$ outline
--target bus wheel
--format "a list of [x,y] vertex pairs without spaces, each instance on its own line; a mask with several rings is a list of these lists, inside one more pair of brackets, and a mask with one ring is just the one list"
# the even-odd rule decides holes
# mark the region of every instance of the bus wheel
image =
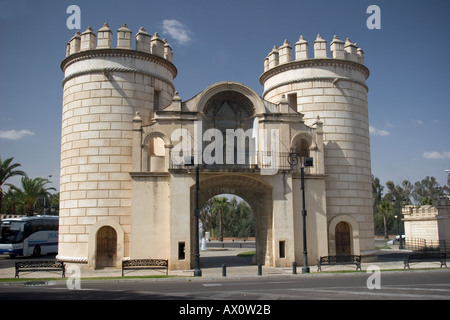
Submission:
[[33,252],[33,256],[40,256],[41,254],[41,250],[40,246],[35,246]]
[[17,254],[13,253],[15,254],[9,254],[9,257],[12,259],[16,258]]

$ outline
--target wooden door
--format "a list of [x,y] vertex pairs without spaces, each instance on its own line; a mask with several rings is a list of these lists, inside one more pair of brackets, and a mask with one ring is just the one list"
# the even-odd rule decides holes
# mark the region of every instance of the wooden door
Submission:
[[336,254],[337,255],[350,255],[351,253],[351,242],[350,229],[349,225],[345,222],[339,222],[336,227],[335,232]]
[[97,268],[108,267],[115,267],[116,260],[117,244],[117,236],[116,232],[113,228],[108,226],[104,226],[98,231],[97,236],[97,251],[96,266]]

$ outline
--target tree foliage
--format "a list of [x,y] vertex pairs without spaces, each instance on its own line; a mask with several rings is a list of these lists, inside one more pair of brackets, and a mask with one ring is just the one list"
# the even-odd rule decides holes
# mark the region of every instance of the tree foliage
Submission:
[[25,172],[16,169],[22,165],[18,163],[12,163],[12,162],[14,158],[12,157],[2,161],[1,156],[0,159],[0,211],[1,211],[3,200],[3,191],[2,187],[6,182],[6,181],[12,177],[17,176],[26,176]]
[[212,237],[216,237],[223,241],[223,237],[251,237],[255,236],[255,224],[252,211],[249,205],[244,201],[238,201],[235,196],[231,200],[222,196],[220,197],[214,197],[208,200],[207,202],[200,212],[200,218],[203,224],[204,231],[209,231]]
[[[17,169],[22,165],[13,162],[13,158],[9,158],[4,161],[0,159],[0,213],[11,215],[32,215],[35,213],[57,213],[59,206],[59,193],[51,194],[50,191],[55,191],[55,188],[46,186],[51,182],[47,179],[41,178],[36,178],[32,179],[27,176],[25,172]],[[19,187],[6,183],[7,180],[14,176],[22,176],[21,182],[21,186]],[[6,191],[2,189],[3,184],[10,188]]]
[[397,234],[398,230],[398,220],[394,217],[401,215],[401,207],[412,204],[417,205],[432,205],[434,199],[444,196],[450,192],[450,178],[447,185],[442,188],[434,177],[427,177],[413,184],[408,180],[403,180],[400,184],[396,184],[392,181],[387,181],[385,187],[383,186],[378,178],[372,176],[372,186],[374,214],[375,234]]

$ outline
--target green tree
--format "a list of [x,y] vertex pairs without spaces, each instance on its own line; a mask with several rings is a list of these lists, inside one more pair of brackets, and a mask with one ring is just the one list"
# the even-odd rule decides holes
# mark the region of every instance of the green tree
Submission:
[[5,214],[16,215],[21,211],[21,207],[22,207],[19,201],[17,192],[12,189],[14,188],[9,188],[7,192],[5,192],[3,199],[3,213]]
[[404,205],[405,204],[410,204],[412,200],[410,200],[413,187],[409,180],[403,180],[401,184],[402,185],[397,185],[392,181],[387,181],[386,184],[388,190],[383,199],[384,200],[391,202],[395,202],[396,203],[395,207],[398,207],[397,202]]
[[386,201],[382,201],[378,206],[378,212],[383,215],[383,220],[384,238],[387,239],[388,239],[388,217],[392,212],[392,206],[390,202]]
[[255,236],[255,225],[253,213],[249,205],[245,201],[237,202],[236,212],[235,227],[235,235],[241,237],[251,236]]
[[376,213],[376,211],[378,208],[378,207],[382,201],[383,192],[384,186],[382,185],[381,184],[380,180],[372,175],[372,189],[373,199],[374,213]]
[[200,218],[203,224],[204,230],[210,231],[212,237],[218,236],[219,239],[223,239],[223,237],[251,237],[255,236],[255,225],[253,213],[249,205],[244,201],[239,201],[235,196],[230,200],[225,197],[216,197],[209,199],[200,211]]
[[59,215],[59,202],[60,204],[59,197],[60,193],[54,193],[56,194],[51,194],[49,198],[49,208],[48,212],[50,212],[50,214]]
[[219,241],[223,241],[223,216],[224,210],[226,210],[228,206],[228,199],[225,197],[214,197],[212,201],[212,205],[211,214],[218,216],[219,222]]
[[2,186],[8,179],[14,176],[26,176],[25,172],[21,171],[16,169],[22,165],[17,163],[12,163],[12,162],[14,158],[12,157],[2,161],[0,156],[0,212],[2,209],[3,195],[3,191]]
[[448,172],[447,181],[447,186],[446,184],[443,188],[447,195],[450,195],[450,171],[447,171],[446,169],[447,174]]
[[40,178],[31,179],[27,177],[23,177],[21,180],[21,185],[22,189],[12,186],[15,192],[17,192],[17,197],[24,207],[25,213],[27,216],[31,216],[34,214],[34,210],[36,203],[40,199],[48,199],[50,195],[49,190],[56,190],[54,187],[48,188],[45,185],[51,182],[48,179]]
[[414,188],[412,192],[412,196],[417,204],[432,204],[433,200],[440,197],[444,196],[444,190],[439,184],[435,178],[427,176],[426,178],[419,181],[414,184]]

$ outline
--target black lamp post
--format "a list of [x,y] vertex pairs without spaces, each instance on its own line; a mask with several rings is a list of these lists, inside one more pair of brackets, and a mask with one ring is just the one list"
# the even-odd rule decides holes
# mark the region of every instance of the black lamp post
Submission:
[[195,262],[194,277],[202,277],[202,272],[200,268],[200,264],[199,241],[199,186],[199,165],[194,165],[194,157],[184,157],[186,167],[191,166],[195,166],[196,172],[196,178],[195,207],[194,211],[195,223]]
[[[309,157],[303,157],[303,162],[301,166],[301,181],[302,203],[302,211],[303,233],[303,261],[304,263],[302,269],[303,274],[311,272],[308,264],[307,240],[306,229],[306,217],[307,213],[305,201],[305,193],[304,172],[304,168],[313,166],[313,158]],[[293,166],[298,164],[299,158],[301,161],[302,157],[296,153],[290,153],[288,157],[288,162]]]
[[[402,214],[401,209],[402,205],[400,201],[401,200],[392,199],[392,202],[397,205],[396,206],[398,210],[397,219],[398,225],[399,243],[399,249],[404,249],[403,242],[402,234],[401,229],[401,216]],[[405,200],[402,201],[405,202]]]

